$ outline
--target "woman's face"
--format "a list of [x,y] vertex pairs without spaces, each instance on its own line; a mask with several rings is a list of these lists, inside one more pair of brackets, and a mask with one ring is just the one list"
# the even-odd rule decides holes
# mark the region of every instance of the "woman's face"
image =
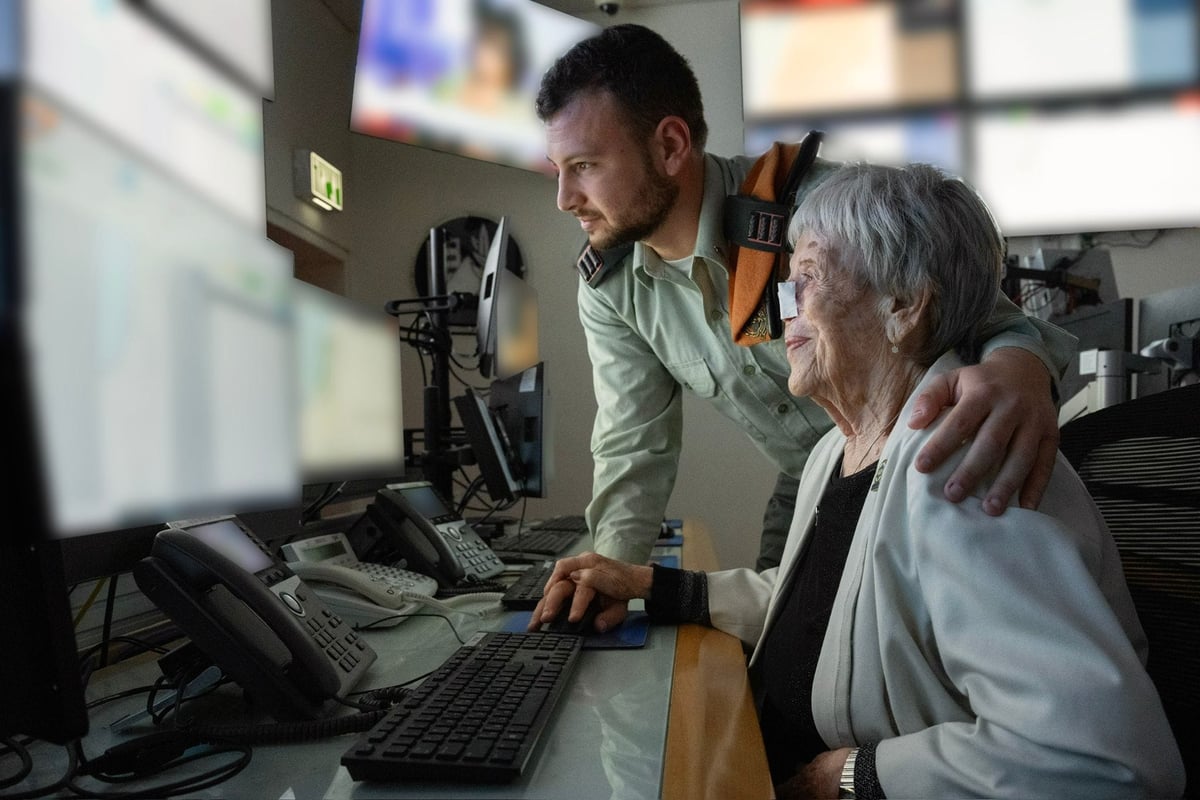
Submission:
[[886,336],[878,310],[880,297],[874,290],[859,285],[849,270],[839,262],[837,252],[806,232],[796,243],[790,262],[789,279],[796,284],[796,316],[786,319],[785,339],[790,367],[789,390],[796,396],[839,397],[845,394],[856,377],[870,373],[886,348]]

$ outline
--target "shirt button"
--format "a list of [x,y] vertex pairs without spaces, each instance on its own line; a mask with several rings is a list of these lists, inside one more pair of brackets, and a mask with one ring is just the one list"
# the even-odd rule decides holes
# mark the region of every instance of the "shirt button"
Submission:
[[788,413],[791,407],[789,403],[780,403],[777,407],[777,412],[782,415]]
[[722,318],[722,312],[718,309],[714,309],[710,315],[711,319],[715,322],[719,322]]
[[743,367],[743,371],[744,375],[750,376],[756,373],[756,366],[748,364]]

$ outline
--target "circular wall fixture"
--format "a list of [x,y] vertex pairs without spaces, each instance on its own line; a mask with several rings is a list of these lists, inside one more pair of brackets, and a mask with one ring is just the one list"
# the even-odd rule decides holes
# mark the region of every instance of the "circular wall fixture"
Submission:
[[[446,292],[463,292],[477,296],[488,251],[498,226],[496,221],[477,216],[464,216],[441,223],[445,256]],[[414,266],[416,289],[420,297],[428,296],[428,238],[420,246]],[[510,272],[524,278],[526,269],[517,243],[510,233],[508,240],[506,264]],[[457,325],[474,325],[476,316],[475,309],[460,309],[449,313],[449,323]]]

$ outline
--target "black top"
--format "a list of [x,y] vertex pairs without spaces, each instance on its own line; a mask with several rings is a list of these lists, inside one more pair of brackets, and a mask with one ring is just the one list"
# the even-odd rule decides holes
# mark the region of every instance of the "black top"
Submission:
[[853,536],[875,472],[875,464],[842,478],[840,459],[815,511],[814,529],[782,595],[779,614],[764,643],[750,676],[760,703],[760,721],[773,782],[779,784],[795,774],[798,768],[829,748],[818,733],[813,720],[812,705],[813,678]]

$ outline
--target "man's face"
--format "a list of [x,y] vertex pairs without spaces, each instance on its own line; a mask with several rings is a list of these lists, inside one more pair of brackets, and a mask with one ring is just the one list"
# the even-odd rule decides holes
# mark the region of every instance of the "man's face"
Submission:
[[557,207],[576,216],[593,247],[600,250],[645,239],[653,234],[665,220],[678,195],[678,185],[656,165],[648,143],[637,141],[622,109],[607,91],[582,93],[546,122],[547,156],[558,172]]

